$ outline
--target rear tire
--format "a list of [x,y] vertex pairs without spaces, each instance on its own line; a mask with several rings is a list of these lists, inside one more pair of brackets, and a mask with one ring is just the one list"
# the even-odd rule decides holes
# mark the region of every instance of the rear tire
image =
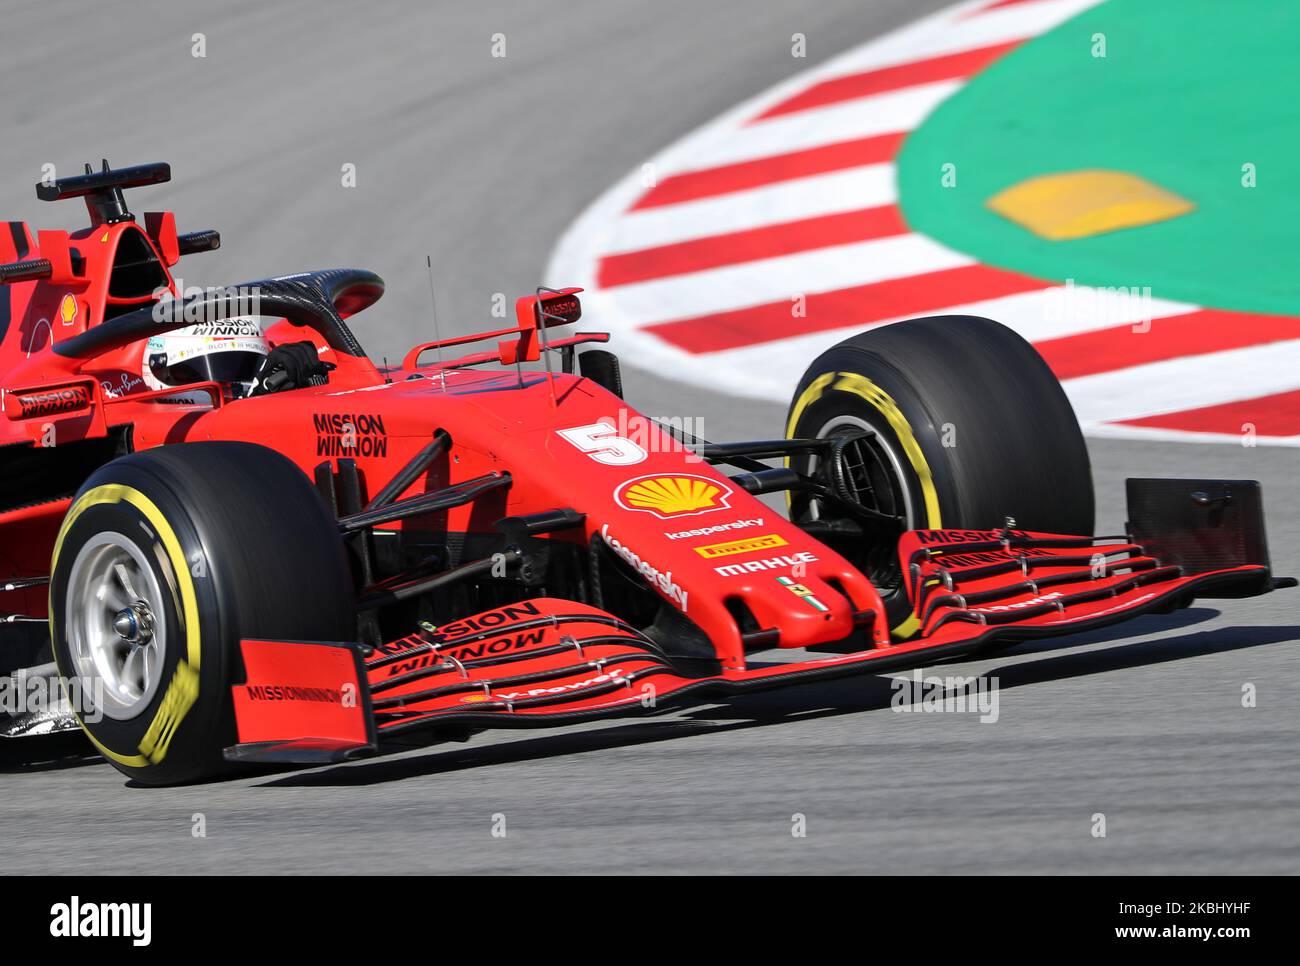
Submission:
[[[810,439],[863,430],[869,434],[862,460],[882,511],[905,517],[905,529],[992,529],[1012,516],[1018,529],[1091,536],[1094,524],[1094,497],[1088,452],[1071,407],[1058,381],[1035,349],[1010,329],[989,319],[967,316],[940,316],[905,321],[860,333],[826,351],[809,367],[796,389],[787,420],[787,436]],[[901,582],[895,547],[900,531],[870,533],[858,546],[842,548],[881,588],[894,636],[904,638],[917,630]],[[791,518],[801,523],[822,513],[817,501],[796,497],[791,502]],[[793,469],[811,472],[816,458],[805,455],[791,460]]]
[[293,463],[266,447],[240,442],[204,442],[169,446],[121,457],[96,471],[82,487],[64,521],[52,560],[51,605],[54,653],[62,676],[82,701],[77,716],[97,748],[123,773],[145,784],[171,784],[208,778],[225,770],[222,749],[236,741],[230,687],[243,676],[238,647],[241,638],[354,641],[356,622],[353,580],[335,522],[314,487]]

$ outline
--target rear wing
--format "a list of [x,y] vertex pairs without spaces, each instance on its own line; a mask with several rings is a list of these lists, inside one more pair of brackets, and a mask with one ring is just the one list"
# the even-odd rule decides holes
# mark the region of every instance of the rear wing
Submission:
[[101,172],[94,172],[90,164],[85,165],[85,174],[69,178],[37,183],[36,188],[37,197],[44,201],[54,201],[84,197],[93,226],[135,219],[125,205],[123,189],[165,183],[171,180],[170,166],[164,161],[111,170],[105,158]]
[[[112,170],[104,159],[101,171],[95,172],[88,163],[82,175],[38,183],[35,187],[39,200],[54,201],[81,198],[85,200],[92,228],[136,220],[126,205],[123,189],[166,183],[171,179],[170,165],[162,161]],[[84,277],[84,261],[76,250],[69,247],[67,234],[62,232],[40,232],[39,258],[27,258],[32,248],[30,235],[25,224],[11,221],[8,243],[0,243],[0,257],[11,260],[0,265],[0,284],[50,279],[65,284]],[[183,255],[215,250],[220,247],[220,233],[210,229],[178,235],[173,215],[166,213],[147,213],[145,229],[169,268]]]

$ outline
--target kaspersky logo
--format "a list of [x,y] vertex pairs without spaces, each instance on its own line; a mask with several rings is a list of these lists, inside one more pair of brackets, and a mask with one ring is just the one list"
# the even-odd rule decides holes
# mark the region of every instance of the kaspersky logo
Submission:
[[609,527],[606,523],[601,529],[601,535],[604,542],[652,587],[658,590],[671,601],[677,604],[682,612],[686,614],[688,607],[688,592],[673,580],[672,571],[663,572],[647,561],[609,532]]
[[729,507],[728,499],[733,491],[728,485],[717,480],[701,476],[682,474],[678,475],[646,476],[627,481],[617,488],[614,495],[617,503],[625,509],[649,512],[663,520],[700,514]]

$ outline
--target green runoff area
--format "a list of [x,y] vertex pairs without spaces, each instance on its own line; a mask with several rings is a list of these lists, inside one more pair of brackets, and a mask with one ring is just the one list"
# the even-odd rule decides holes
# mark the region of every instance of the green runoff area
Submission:
[[[1150,287],[1152,296],[1219,308],[1278,314],[1300,313],[1300,3],[1278,0],[1108,0],[1010,52],[941,105],[906,142],[899,158],[899,190],[904,217],[912,227],[987,264],[1039,277],[1098,287]],[[990,209],[989,200],[1031,178],[1080,171],[1125,172],[1190,203],[1191,209],[1147,223],[1053,241]],[[943,172],[955,173],[956,185],[945,186]]]

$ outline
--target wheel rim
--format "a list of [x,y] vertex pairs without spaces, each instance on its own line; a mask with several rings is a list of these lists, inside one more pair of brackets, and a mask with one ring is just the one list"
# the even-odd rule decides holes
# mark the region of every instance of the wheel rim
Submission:
[[[894,506],[882,506],[878,502],[870,508],[892,515],[901,515],[905,521],[905,529],[916,529],[916,515],[911,489],[906,483],[907,477],[901,457],[875,427],[859,417],[843,414],[833,417],[820,427],[814,437],[820,438],[859,432],[866,434],[859,445],[859,457],[864,464],[864,472],[870,473],[872,461],[884,474],[893,499]],[[818,459],[814,456],[810,465],[810,472],[815,472]],[[815,519],[819,510],[815,503],[811,509]]]
[[[881,591],[888,594],[901,590],[901,574],[896,555],[897,538],[904,532],[917,527],[916,505],[901,456],[877,428],[859,417],[847,414],[830,417],[816,432],[816,438],[863,433],[861,439],[851,444],[858,466],[850,470],[859,502],[873,510],[893,516],[901,516],[905,522],[897,532],[874,535],[891,539],[870,541],[854,561]],[[812,500],[808,508],[809,518],[818,519],[822,510],[818,501]],[[813,457],[808,471],[813,474],[817,468],[817,458]]]
[[82,690],[89,704],[111,719],[124,720],[136,717],[150,704],[158,688],[167,651],[162,592],[154,572],[140,548],[122,534],[107,531],[95,536],[79,550],[70,571],[65,604],[65,634]]

